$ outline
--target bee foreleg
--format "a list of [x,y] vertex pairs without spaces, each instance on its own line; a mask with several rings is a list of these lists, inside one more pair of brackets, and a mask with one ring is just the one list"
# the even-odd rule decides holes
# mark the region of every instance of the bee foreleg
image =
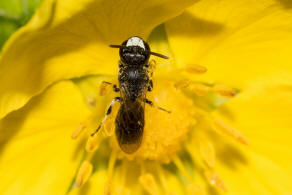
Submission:
[[105,121],[106,121],[107,117],[111,114],[112,108],[116,102],[120,102],[121,101],[121,97],[115,97],[112,101],[107,111],[105,116],[102,121],[98,127],[95,131],[95,132],[92,133],[91,136],[94,136],[99,130],[102,126]]
[[114,92],[119,92],[121,90],[116,86],[118,85],[114,84],[113,87]]
[[159,109],[168,113],[170,113],[172,112],[158,106],[154,105],[154,103],[146,98],[142,100],[144,101],[144,102],[148,104],[152,107],[158,108]]

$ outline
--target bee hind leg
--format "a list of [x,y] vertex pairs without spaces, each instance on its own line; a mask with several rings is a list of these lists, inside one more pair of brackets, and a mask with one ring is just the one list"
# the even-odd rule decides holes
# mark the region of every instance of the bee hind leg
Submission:
[[148,104],[152,107],[158,108],[159,109],[168,113],[170,113],[172,112],[161,107],[154,105],[154,103],[150,100],[149,100],[146,98],[142,100],[144,101],[144,102]]
[[112,108],[116,102],[121,102],[121,97],[115,97],[112,101],[109,107],[108,108],[108,109],[105,116],[98,127],[91,135],[92,136],[94,136],[99,130],[102,126],[105,121],[106,121],[107,117],[111,114]]

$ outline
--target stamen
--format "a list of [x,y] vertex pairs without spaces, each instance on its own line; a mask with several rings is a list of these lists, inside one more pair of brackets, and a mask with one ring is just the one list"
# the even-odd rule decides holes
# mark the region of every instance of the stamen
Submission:
[[139,178],[139,181],[147,192],[150,194],[159,194],[158,186],[153,175],[149,173],[144,173],[146,174],[142,174]]
[[113,186],[112,185],[112,181],[111,180],[107,180],[104,185],[104,195],[110,195],[114,193]]
[[199,144],[200,152],[202,156],[204,161],[209,167],[213,168],[215,165],[215,153],[214,148],[211,142],[207,141],[207,139],[202,139],[204,140],[201,140]]
[[203,96],[204,95],[208,92],[209,92],[210,88],[209,86],[199,83],[195,83],[189,80],[189,79],[186,79],[176,82],[174,86],[181,89],[186,88],[194,93],[199,96]]
[[184,89],[182,88],[187,88],[191,83],[192,82],[188,79],[182,79],[184,80],[179,80],[181,81],[176,82],[174,86],[177,88]]
[[218,94],[224,97],[234,97],[236,94],[236,90],[231,88],[232,87],[228,87],[223,85],[216,85],[212,87],[212,90]]
[[108,177],[110,180],[113,174],[114,167],[116,160],[116,151],[112,151],[111,155],[110,156],[108,167]]
[[98,109],[94,109],[92,113],[88,116],[88,118],[79,124],[79,125],[72,134],[71,137],[73,139],[74,139],[78,138],[81,134],[82,133],[87,129],[89,129],[94,126],[93,125],[93,123],[95,127],[96,123],[96,120],[95,120],[99,114],[100,111]]
[[203,187],[200,185],[196,183],[192,183],[191,185],[190,183],[187,187],[189,194],[200,195],[204,195],[206,194]]
[[92,172],[93,168],[92,164],[89,161],[85,160],[80,167],[77,175],[76,180],[75,182],[78,187],[79,187],[85,183],[86,183],[86,182],[89,178]]
[[196,64],[189,64],[191,65],[187,65],[183,70],[187,71],[189,73],[202,74],[206,72],[207,70],[207,68]]
[[123,186],[119,186],[115,188],[115,190],[116,188],[115,193],[103,193],[106,195],[114,194],[119,195],[130,195],[131,194],[129,189]]
[[185,168],[181,160],[176,156],[173,159],[173,161],[179,170],[187,180],[189,182],[188,187],[189,194],[193,194],[204,195],[206,194],[203,187],[199,184],[193,181],[189,174]]
[[249,143],[248,139],[237,130],[236,129],[229,126],[222,121],[216,118],[214,118],[213,121],[213,128],[217,131],[221,132],[226,135],[227,135],[233,138],[237,141],[243,144],[248,145]]
[[103,81],[100,86],[99,95],[102,96],[106,95],[106,94],[109,90],[109,88],[112,84],[108,82],[104,81]]
[[87,152],[93,152],[98,148],[100,144],[103,139],[103,138],[102,134],[96,134],[93,136],[89,136],[87,140],[86,146],[85,148]]
[[172,160],[173,160],[174,163],[178,169],[188,181],[190,183],[192,183],[193,180],[186,169],[185,168],[180,158],[176,155],[175,155]]
[[123,159],[122,164],[121,171],[121,175],[120,182],[122,186],[124,186],[126,181],[127,171],[128,167],[128,163],[126,159]]
[[107,182],[105,184],[104,188],[105,193],[103,194],[113,194],[113,187],[112,180],[114,167],[116,160],[116,151],[112,151],[112,153],[110,155],[108,166],[108,172],[107,176],[108,174]]
[[72,134],[71,137],[73,139],[77,139],[75,138],[79,137],[80,134],[84,131],[85,127],[86,127],[84,123],[80,123],[78,127],[76,129]]
[[167,189],[169,189],[168,185],[166,181],[165,175],[161,166],[157,163],[156,164],[157,169],[158,177],[162,185],[163,189],[166,194],[170,194],[169,190]]
[[87,103],[90,108],[95,108],[96,106],[96,98],[91,97],[87,97],[86,100]]
[[191,85],[190,84],[189,89],[197,95],[199,96],[203,96],[207,93],[208,93],[210,89],[211,88],[203,84],[197,83],[195,83]]
[[207,180],[210,184],[215,186],[219,188],[225,192],[227,191],[227,189],[224,183],[219,177],[217,173],[216,173],[212,170],[208,170],[204,172],[204,176],[205,176]]

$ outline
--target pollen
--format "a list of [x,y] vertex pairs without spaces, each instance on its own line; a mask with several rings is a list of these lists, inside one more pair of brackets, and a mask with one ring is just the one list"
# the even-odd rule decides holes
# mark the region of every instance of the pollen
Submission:
[[[137,152],[132,155],[127,155],[121,151],[114,137],[112,139],[112,146],[118,151],[121,158],[124,157],[142,159],[156,160],[164,162],[169,162],[172,156],[179,152],[181,149],[182,144],[187,138],[188,133],[196,123],[195,114],[194,110],[189,108],[193,108],[193,102],[179,91],[176,89],[174,81],[160,80],[155,81],[153,92],[147,94],[147,98],[152,100],[154,104],[166,110],[170,110],[170,113],[161,110],[156,107],[152,107],[146,104],[145,105],[145,124],[144,133],[141,145]],[[109,123],[113,123],[113,121],[109,121]]]

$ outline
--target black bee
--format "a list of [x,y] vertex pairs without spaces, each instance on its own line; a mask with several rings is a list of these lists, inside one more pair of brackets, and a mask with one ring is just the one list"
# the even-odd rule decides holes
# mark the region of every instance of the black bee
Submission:
[[[119,71],[118,75],[119,87],[113,84],[113,90],[116,92],[120,92],[120,97],[115,97],[112,101],[107,111],[106,115],[97,129],[91,136],[95,135],[101,127],[110,113],[115,102],[120,102],[120,107],[115,120],[115,134],[120,147],[124,152],[130,154],[135,152],[140,147],[143,135],[144,126],[145,122],[144,117],[144,107],[145,103],[154,106],[153,102],[146,98],[146,91],[152,91],[153,85],[152,79],[151,77],[152,73],[150,69],[149,60],[150,55],[154,55],[163,58],[168,59],[168,57],[157,53],[151,52],[149,45],[139,37],[135,36],[129,38],[120,45],[110,45],[110,47],[119,48],[120,61],[119,62]],[[170,112],[160,107],[156,107],[164,111]],[[112,84],[104,81],[103,84]]]

